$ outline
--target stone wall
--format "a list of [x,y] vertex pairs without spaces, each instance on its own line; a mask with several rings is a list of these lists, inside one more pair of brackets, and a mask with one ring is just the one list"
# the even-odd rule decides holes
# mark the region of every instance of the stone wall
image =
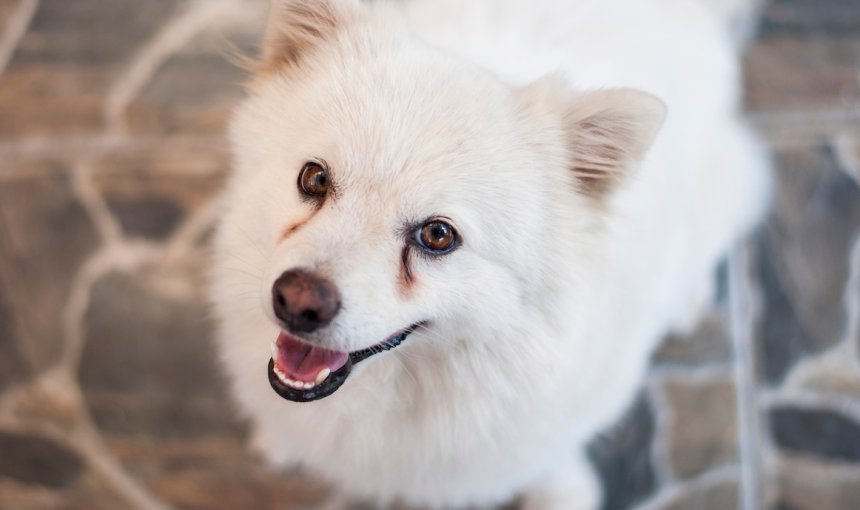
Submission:
[[[245,450],[246,426],[234,418],[210,345],[212,328],[201,287],[207,242],[228,162],[223,130],[230,107],[241,95],[243,72],[226,57],[252,51],[262,23],[263,0],[0,0],[0,509],[157,509],[314,508],[327,497],[324,486],[297,473],[273,473]],[[690,510],[833,510],[860,506],[860,189],[860,5],[854,0],[772,0],[765,8],[761,30],[746,54],[746,101],[751,117],[773,148],[778,168],[774,206],[765,223],[721,271],[721,298],[701,328],[687,338],[668,338],[654,357],[650,378],[625,419],[596,439],[589,450],[608,488],[606,509]]]

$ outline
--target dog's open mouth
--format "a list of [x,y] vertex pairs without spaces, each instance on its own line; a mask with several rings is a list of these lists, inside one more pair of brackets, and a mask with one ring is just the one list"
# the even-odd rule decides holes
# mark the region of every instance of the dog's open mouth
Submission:
[[297,402],[307,402],[317,400],[331,395],[345,382],[351,370],[352,366],[378,353],[390,350],[400,345],[421,323],[417,323],[394,334],[384,341],[365,349],[348,353],[330,350],[311,345],[288,333],[281,332],[272,346],[272,356],[268,365],[268,379],[275,392],[285,399]]

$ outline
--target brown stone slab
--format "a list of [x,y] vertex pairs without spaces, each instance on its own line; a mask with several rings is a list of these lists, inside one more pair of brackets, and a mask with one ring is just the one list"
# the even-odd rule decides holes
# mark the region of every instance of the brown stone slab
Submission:
[[668,445],[671,467],[680,479],[691,479],[713,468],[735,462],[737,458],[737,439],[735,389],[731,380],[727,377],[704,380],[668,380],[665,387],[667,399],[669,403]]
[[857,63],[860,56],[860,38],[833,40],[800,40],[793,38],[782,37],[758,41],[748,50],[744,59],[746,105],[750,111],[756,113],[793,111],[842,110],[855,107],[860,101],[860,85],[858,81]]

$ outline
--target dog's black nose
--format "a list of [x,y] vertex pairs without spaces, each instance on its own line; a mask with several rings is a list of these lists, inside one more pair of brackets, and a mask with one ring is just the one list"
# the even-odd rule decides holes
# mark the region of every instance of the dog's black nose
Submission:
[[275,316],[282,321],[292,332],[310,332],[326,325],[331,321],[340,309],[340,294],[333,283],[324,278],[302,269],[292,269],[283,273],[275,282],[272,289],[273,307]]

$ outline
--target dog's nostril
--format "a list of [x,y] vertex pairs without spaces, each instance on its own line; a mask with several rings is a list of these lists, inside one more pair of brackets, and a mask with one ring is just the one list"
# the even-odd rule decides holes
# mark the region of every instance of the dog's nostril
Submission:
[[318,322],[318,314],[316,311],[312,310],[304,310],[301,314],[301,318],[308,322]]
[[291,330],[298,332],[308,332],[313,331],[328,324],[338,312],[340,307],[340,296],[336,287],[328,280],[310,272],[300,269],[293,269],[285,272],[275,281],[272,290],[274,315],[280,320]]

